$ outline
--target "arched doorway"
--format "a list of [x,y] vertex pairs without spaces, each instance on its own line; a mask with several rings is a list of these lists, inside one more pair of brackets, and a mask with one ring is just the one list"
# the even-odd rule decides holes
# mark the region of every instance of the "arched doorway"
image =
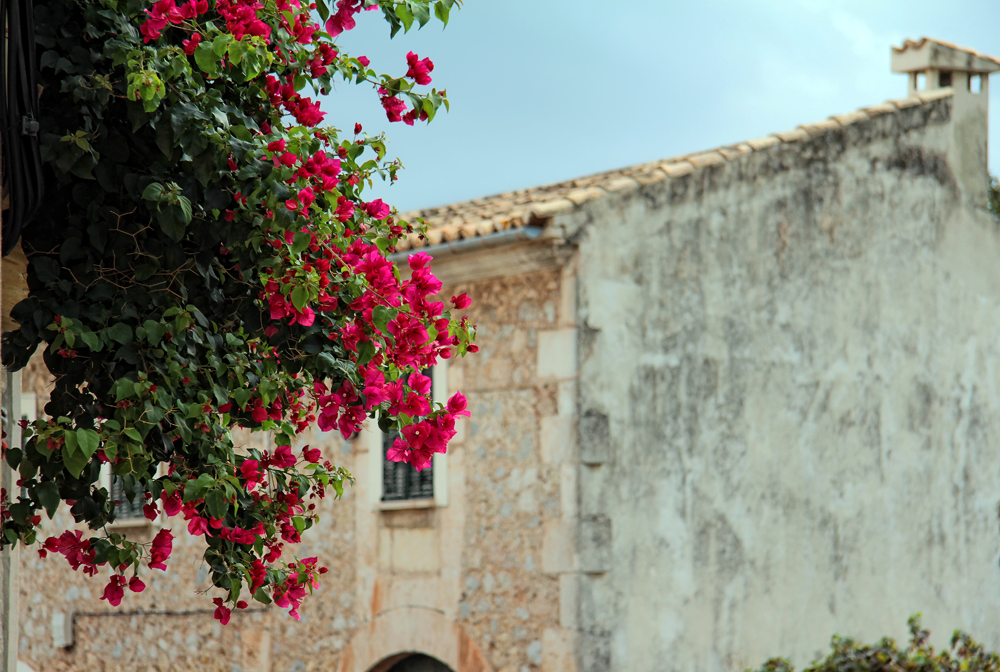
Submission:
[[391,667],[387,672],[453,672],[449,667],[440,661],[432,657],[422,654],[413,654],[402,659]]
[[359,627],[343,651],[337,672],[492,672],[482,652],[461,626],[448,618],[439,610],[420,607],[406,606],[380,612],[366,627]]

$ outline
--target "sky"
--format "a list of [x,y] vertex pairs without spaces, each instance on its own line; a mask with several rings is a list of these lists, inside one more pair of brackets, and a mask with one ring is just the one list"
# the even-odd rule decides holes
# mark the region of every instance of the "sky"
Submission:
[[[349,130],[358,121],[368,133],[387,132],[390,156],[399,156],[406,168],[395,185],[378,184],[370,197],[381,197],[405,212],[564,180],[751,139],[906,95],[906,76],[890,73],[889,48],[908,38],[933,37],[1000,57],[1000,3],[996,0],[705,0],[681,2],[674,0],[465,0],[443,31],[438,21],[388,40],[388,27],[375,12],[359,14],[357,28],[339,37],[338,44],[352,56],[368,55],[377,71],[401,75],[406,69],[405,54],[411,50],[434,61],[433,86],[446,89],[452,107],[429,124],[388,123],[373,89],[341,83],[322,103],[329,122]],[[991,86],[991,129],[1000,129],[1000,73]],[[1000,139],[990,146],[990,172],[1000,173]]]

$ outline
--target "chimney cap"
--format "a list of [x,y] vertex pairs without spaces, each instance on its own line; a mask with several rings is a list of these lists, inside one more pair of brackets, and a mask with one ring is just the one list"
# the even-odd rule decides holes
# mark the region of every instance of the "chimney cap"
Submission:
[[906,40],[901,47],[892,47],[891,70],[898,73],[921,72],[929,69],[963,71],[984,74],[1000,71],[1000,59],[979,53],[974,50],[931,38],[924,37],[919,40]]

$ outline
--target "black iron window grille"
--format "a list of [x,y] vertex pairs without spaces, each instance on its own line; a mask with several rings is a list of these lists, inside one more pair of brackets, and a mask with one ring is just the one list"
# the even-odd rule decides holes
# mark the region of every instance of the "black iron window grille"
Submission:
[[110,485],[110,499],[117,502],[114,508],[117,522],[145,518],[143,509],[145,490],[141,485],[135,484],[135,495],[131,503],[125,492],[125,484],[122,477],[112,474]]
[[[382,434],[383,472],[382,501],[397,501],[423,499],[433,499],[434,495],[433,478],[433,465],[418,472],[411,464],[403,462],[393,462],[388,459],[387,454],[395,439],[399,437],[399,432],[391,432]],[[428,369],[421,373],[431,378],[433,387],[434,369]]]

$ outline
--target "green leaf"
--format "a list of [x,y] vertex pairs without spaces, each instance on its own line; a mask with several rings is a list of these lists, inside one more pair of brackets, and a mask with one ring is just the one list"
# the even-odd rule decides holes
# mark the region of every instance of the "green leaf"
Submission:
[[420,27],[422,27],[428,23],[430,19],[430,8],[429,4],[417,3],[409,5],[413,15],[418,22]]
[[192,206],[190,200],[183,196],[178,196],[178,205],[183,215],[183,223],[186,224],[190,223],[192,219]]
[[394,9],[396,15],[404,25],[404,32],[408,32],[411,27],[414,20],[414,16],[406,6],[402,4],[398,4]]
[[83,341],[91,351],[98,352],[102,350],[103,344],[98,336],[93,332],[88,330],[82,332],[80,335]]
[[81,450],[77,450],[72,453],[64,452],[63,458],[64,466],[75,478],[79,478],[84,468],[86,467],[90,460]]
[[229,45],[228,50],[229,59],[233,65],[239,65],[247,51],[246,45],[241,41],[235,41]]
[[78,448],[78,438],[75,432],[69,431],[64,433],[64,451],[67,455],[71,455],[75,454]]
[[398,311],[390,307],[378,305],[373,310],[372,317],[374,325],[381,332],[385,333],[389,322],[396,317]]
[[375,355],[375,349],[374,344],[369,340],[358,345],[358,351],[357,364],[359,367],[368,364]]
[[245,126],[241,125],[236,125],[231,127],[231,131],[233,135],[241,140],[248,142],[252,141],[252,135],[250,131]]
[[298,254],[308,249],[312,238],[311,234],[307,232],[299,232],[294,235],[293,242],[291,249],[293,253]]
[[234,39],[233,35],[224,33],[217,36],[212,43],[212,48],[215,54],[220,58],[224,56]]
[[450,8],[444,2],[440,1],[435,4],[435,15],[443,24],[447,25],[449,20]]
[[196,479],[189,480],[185,483],[183,498],[185,502],[203,498],[210,487],[215,484],[216,480],[208,473],[203,473]]
[[166,332],[166,326],[162,323],[151,320],[146,320],[143,325],[146,332],[146,338],[151,345],[156,346],[159,344]]
[[112,462],[116,459],[118,452],[118,445],[109,441],[105,443],[104,449],[104,453],[107,458]]
[[329,15],[329,8],[325,0],[316,0],[316,5],[321,21],[324,22],[328,19]]
[[124,429],[122,433],[126,436],[132,439],[138,443],[143,443],[143,438],[139,431],[132,427]]
[[244,388],[239,388],[233,391],[232,395],[240,409],[244,409],[252,394],[250,391]]
[[213,48],[213,43],[202,42],[197,48],[194,55],[196,63],[200,69],[211,77],[216,77],[218,70],[218,66],[219,56],[217,56]]
[[142,198],[145,200],[154,201],[158,201],[162,195],[164,190],[164,186],[157,182],[153,182],[145,188],[142,194]]
[[100,442],[100,438],[97,432],[91,429],[81,429],[76,431],[76,436],[79,448],[85,454],[88,459],[96,452]]
[[121,401],[135,396],[134,391],[134,382],[127,378],[122,378],[115,382],[112,389],[116,396],[116,402]]
[[301,310],[305,307],[309,299],[308,290],[304,285],[299,285],[292,291],[291,295],[292,303],[296,309]]
[[53,517],[61,501],[56,483],[52,481],[44,481],[34,490],[38,500],[44,507],[50,519]]
[[17,469],[23,457],[23,452],[20,448],[12,447],[7,450],[6,456],[7,462],[12,469]]
[[123,323],[119,322],[112,325],[105,330],[110,339],[122,345],[125,345],[131,342],[133,337],[133,333],[131,327]]
[[223,492],[217,489],[212,489],[207,492],[204,497],[206,506],[213,517],[219,519],[224,518],[228,507],[225,501]]

